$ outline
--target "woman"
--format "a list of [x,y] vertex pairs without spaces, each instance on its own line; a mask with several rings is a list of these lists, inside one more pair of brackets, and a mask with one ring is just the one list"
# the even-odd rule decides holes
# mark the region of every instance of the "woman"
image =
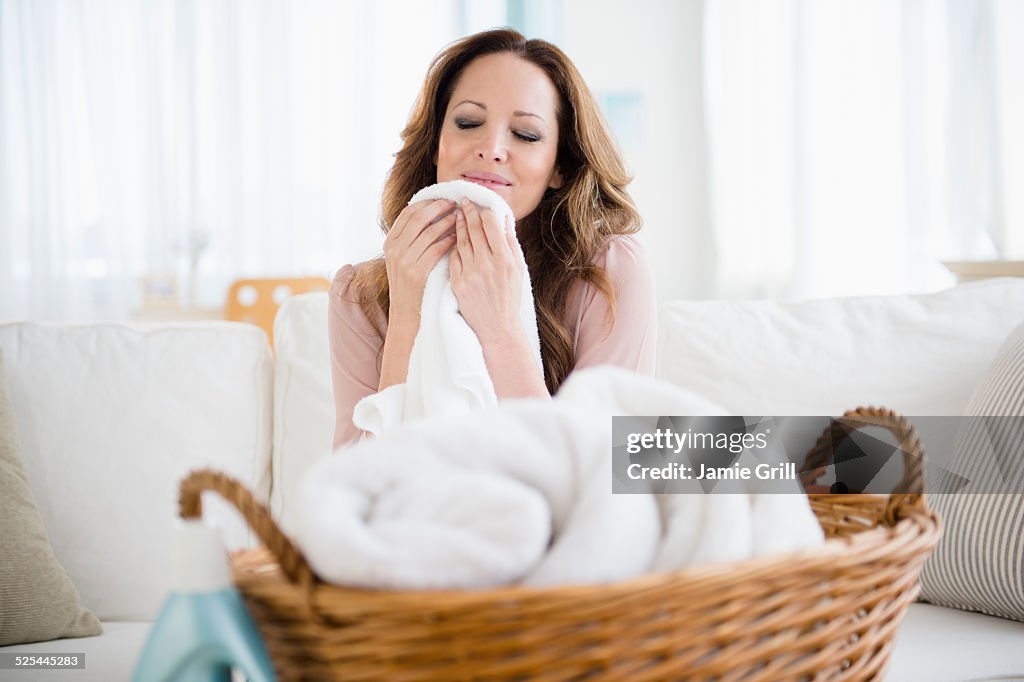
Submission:
[[[653,280],[642,246],[632,237],[641,221],[625,186],[630,182],[589,89],[569,59],[555,46],[503,28],[470,36],[453,43],[434,59],[402,137],[404,142],[387,179],[382,200],[383,258],[338,270],[330,290],[329,327],[336,420],[335,448],[361,437],[352,421],[353,406],[363,397],[405,380],[411,348],[418,329],[423,289],[429,271],[449,251],[451,284],[464,318],[479,338],[498,398],[551,396],[572,370],[609,363],[652,375],[656,336],[656,310]],[[443,199],[406,205],[413,194],[427,185],[459,178],[496,190],[512,208],[518,241],[505,238],[494,214],[469,203],[457,206]],[[522,247],[533,287],[544,373],[535,364],[517,314],[522,276],[514,251]]]

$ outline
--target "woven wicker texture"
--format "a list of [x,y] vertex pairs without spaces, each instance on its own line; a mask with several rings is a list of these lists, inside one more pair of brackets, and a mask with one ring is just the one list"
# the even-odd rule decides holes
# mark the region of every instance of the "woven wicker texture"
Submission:
[[[428,680],[534,680],[548,682],[571,680],[881,680],[896,631],[919,590],[917,576],[941,533],[937,517],[927,509],[922,495],[809,495],[810,503],[829,539],[822,547],[730,564],[707,565],[605,585],[451,591],[377,591],[348,588],[319,582],[299,552],[243,486],[223,474],[206,470],[192,473],[181,485],[181,517],[201,516],[200,492],[214,490],[238,508],[267,548],[233,554],[234,580],[259,626],[281,680],[384,680],[396,682]],[[891,429],[905,448],[907,490],[921,491],[921,448],[911,425],[888,409],[862,408],[845,413]],[[843,438],[843,431],[824,433],[807,461],[820,457],[822,441]]]

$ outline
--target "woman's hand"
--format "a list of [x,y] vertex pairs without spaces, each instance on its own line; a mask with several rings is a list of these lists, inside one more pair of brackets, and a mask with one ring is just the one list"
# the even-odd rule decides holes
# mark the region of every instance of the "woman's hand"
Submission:
[[422,298],[427,276],[440,259],[451,249],[455,242],[455,204],[449,200],[440,199],[412,204],[403,209],[386,236],[383,249],[387,272],[390,296],[389,319],[418,319],[422,303]]
[[508,224],[503,227],[491,209],[481,209],[465,198],[456,211],[456,247],[452,252],[449,265],[452,289],[458,301],[460,311],[483,345],[522,333],[519,319],[523,277],[523,266],[519,258],[520,248]]
[[499,399],[512,398],[549,397],[541,368],[536,363],[529,341],[520,321],[520,307],[525,266],[519,245],[508,224],[504,228],[491,210],[481,209],[465,199],[457,211],[456,228],[457,242],[450,259],[451,284],[463,316],[480,340],[486,364]]
[[455,203],[445,200],[419,202],[405,207],[393,224],[384,241],[384,254],[388,279],[390,300],[387,331],[383,348],[378,391],[393,385],[405,383],[407,377],[409,357],[419,327],[423,293],[427,277],[435,265],[454,245]]

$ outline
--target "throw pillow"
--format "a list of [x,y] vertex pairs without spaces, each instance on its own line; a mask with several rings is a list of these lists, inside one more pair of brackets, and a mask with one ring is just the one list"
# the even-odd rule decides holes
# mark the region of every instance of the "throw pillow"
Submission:
[[[927,500],[943,521],[944,532],[934,553],[924,566],[921,575],[921,599],[939,605],[1024,621],[1024,494],[962,493],[933,495]],[[968,404],[967,417],[998,416],[1024,417],[1024,327],[1022,323],[1007,339]],[[986,424],[980,420],[971,423],[958,447],[957,457],[983,452],[980,439],[988,439],[999,456],[1000,466],[1007,466],[1004,480],[1020,482],[1024,457],[1018,456],[1024,443],[1020,420],[991,420]],[[975,461],[964,468],[980,488],[996,477],[997,472]]]
[[97,635],[103,633],[100,621],[88,610],[81,606],[78,591],[52,551],[41,517],[37,509],[20,452],[11,402],[7,393],[2,354],[0,350],[0,558],[0,646],[72,637]]

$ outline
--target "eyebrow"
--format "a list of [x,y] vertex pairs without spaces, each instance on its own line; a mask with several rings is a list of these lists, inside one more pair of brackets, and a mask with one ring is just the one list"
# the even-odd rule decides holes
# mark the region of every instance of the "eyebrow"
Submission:
[[[544,118],[534,113],[517,110],[513,112],[513,116],[520,117],[534,117],[546,123]],[[472,104],[487,111],[486,105],[480,102],[466,99],[456,104],[454,108],[466,103]]]

